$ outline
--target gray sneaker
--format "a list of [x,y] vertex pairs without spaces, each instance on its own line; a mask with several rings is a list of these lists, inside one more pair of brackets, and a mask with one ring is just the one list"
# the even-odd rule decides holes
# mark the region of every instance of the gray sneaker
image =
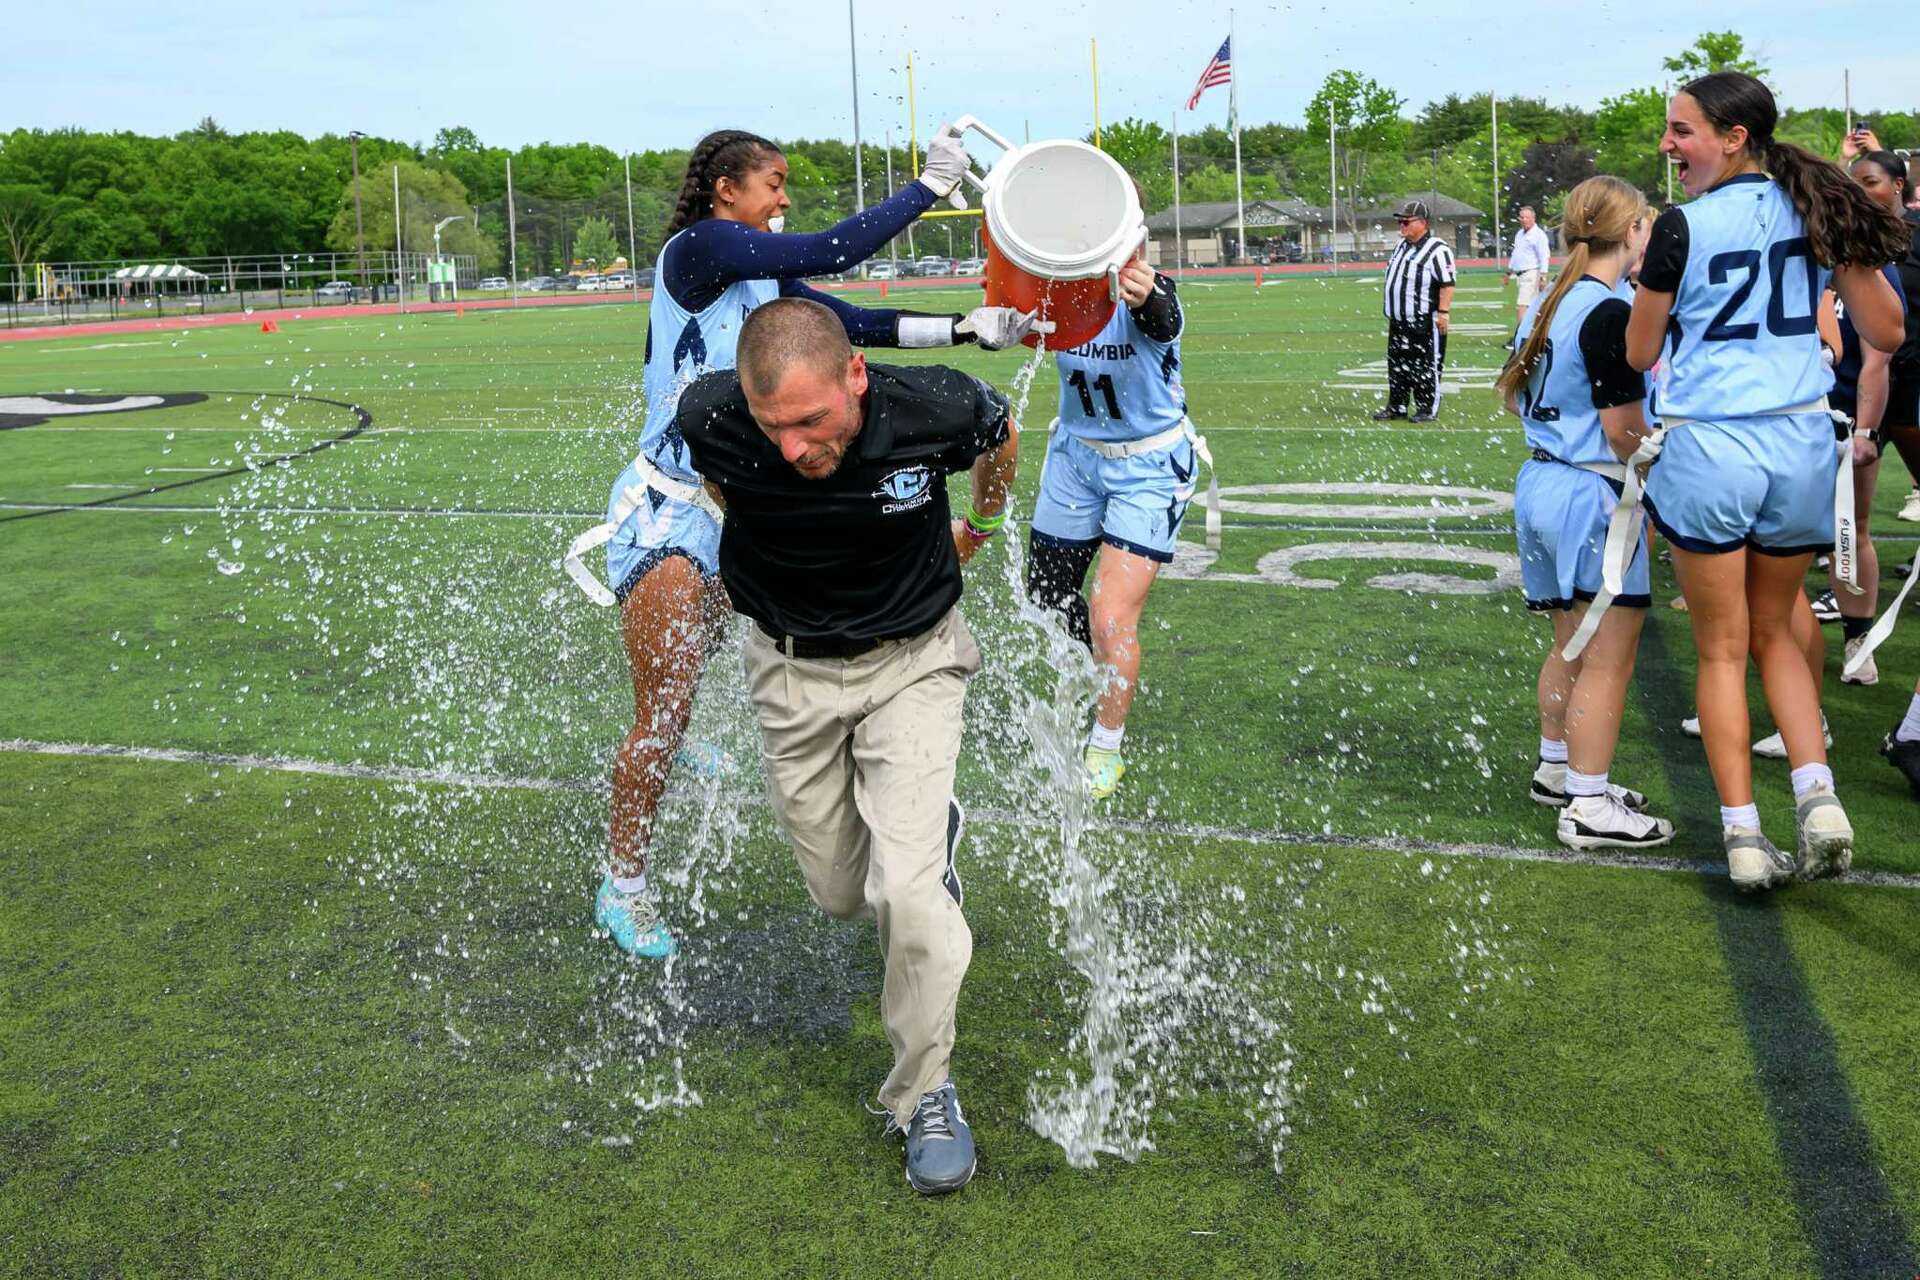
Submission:
[[964,890],[957,867],[957,852],[964,829],[964,811],[957,799],[950,799],[947,816],[946,847],[946,861],[942,884],[957,906],[964,907]]
[[[975,1173],[977,1158],[973,1135],[962,1114],[952,1080],[920,1097],[906,1131],[906,1179],[915,1190],[925,1195],[945,1194],[963,1188]],[[901,1132],[898,1122],[889,1116],[887,1133]]]
[[1795,861],[1771,844],[1759,830],[1729,827],[1722,830],[1730,878],[1735,887],[1744,892],[1769,890],[1792,881],[1795,870]]
[[1797,802],[1798,851],[1797,872],[1802,880],[1844,874],[1850,869],[1853,849],[1853,830],[1833,790],[1825,786],[1817,786]]

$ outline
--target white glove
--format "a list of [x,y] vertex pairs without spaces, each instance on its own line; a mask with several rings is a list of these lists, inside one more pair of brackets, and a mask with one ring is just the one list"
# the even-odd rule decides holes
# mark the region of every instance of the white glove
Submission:
[[1022,312],[1013,307],[981,306],[971,312],[955,326],[955,332],[973,334],[980,348],[991,351],[1004,349],[1020,343],[1032,334],[1051,334],[1055,329],[1054,322],[1037,320],[1035,312]]
[[946,198],[957,189],[970,166],[970,158],[962,142],[960,134],[944,123],[928,143],[925,162],[917,180],[927,187],[936,198]]

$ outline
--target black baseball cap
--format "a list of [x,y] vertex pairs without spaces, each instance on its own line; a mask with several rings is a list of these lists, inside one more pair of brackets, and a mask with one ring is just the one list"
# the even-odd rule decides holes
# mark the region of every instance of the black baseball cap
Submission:
[[1420,220],[1431,221],[1431,214],[1429,206],[1424,200],[1410,199],[1403,204],[1393,215],[1397,221]]

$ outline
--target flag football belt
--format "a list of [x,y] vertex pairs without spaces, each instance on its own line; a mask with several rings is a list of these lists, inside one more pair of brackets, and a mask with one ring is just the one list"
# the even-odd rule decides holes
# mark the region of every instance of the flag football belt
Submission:
[[689,483],[667,476],[643,455],[635,458],[633,466],[638,476],[637,482],[623,487],[607,521],[583,533],[572,542],[562,562],[564,570],[590,599],[603,607],[617,604],[615,593],[606,587],[582,561],[585,555],[607,544],[625,521],[644,503],[650,501],[647,494],[650,489],[671,500],[696,507],[708,513],[718,522],[724,519],[721,510],[702,485]]
[[[1184,439],[1192,445],[1197,459],[1208,471],[1208,486],[1202,501],[1205,518],[1206,546],[1217,553],[1221,546],[1222,520],[1217,473],[1205,437],[1198,434],[1190,420],[1183,418],[1179,424],[1142,439],[1115,442],[1091,440],[1069,433],[1070,439],[1106,459],[1121,460],[1168,448]],[[1060,423],[1056,418],[1051,427],[1057,429]]]
[[1586,462],[1571,462],[1561,458],[1543,449],[1534,448],[1531,455],[1534,460],[1568,466],[1602,476],[1618,484],[1624,484],[1627,470],[1625,464],[1592,461]]
[[[1598,629],[1603,616],[1624,585],[1624,574],[1643,535],[1644,488],[1647,469],[1658,458],[1668,433],[1700,420],[1667,414],[1640,443],[1626,464],[1622,489],[1609,519],[1602,565],[1602,585],[1563,652],[1565,661],[1577,660]],[[1850,456],[1842,453],[1835,483],[1835,547],[1832,574],[1851,593],[1859,594],[1857,533],[1853,511],[1853,482]],[[1824,398],[1752,416],[1792,416],[1811,413],[1833,414]],[[1850,444],[1842,440],[1836,447],[1850,452]]]

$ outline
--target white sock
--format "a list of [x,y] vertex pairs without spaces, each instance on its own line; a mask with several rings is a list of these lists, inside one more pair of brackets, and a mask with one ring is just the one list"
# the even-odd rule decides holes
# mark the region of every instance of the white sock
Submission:
[[647,886],[647,878],[644,871],[638,875],[633,877],[613,876],[612,883],[617,892],[628,895],[639,894],[644,894]]
[[1719,806],[1724,829],[1741,828],[1751,830],[1760,830],[1760,821],[1756,804],[1749,803],[1741,806]]
[[1088,744],[1094,748],[1106,751],[1120,751],[1125,732],[1125,725],[1109,729],[1095,720],[1088,738]]
[[1792,770],[1790,777],[1793,791],[1796,800],[1803,798],[1809,791],[1822,786],[1829,790],[1834,789],[1834,778],[1829,765],[1813,763],[1801,766]]
[[1917,692],[1913,697],[1902,721],[1894,735],[1897,742],[1920,741],[1920,692]]
[[1542,736],[1540,740],[1539,759],[1544,762],[1565,764],[1569,759],[1567,745],[1563,740],[1557,741]]
[[1604,773],[1597,775],[1589,775],[1576,771],[1569,766],[1566,772],[1564,788],[1569,798],[1598,797],[1606,794],[1608,774]]

